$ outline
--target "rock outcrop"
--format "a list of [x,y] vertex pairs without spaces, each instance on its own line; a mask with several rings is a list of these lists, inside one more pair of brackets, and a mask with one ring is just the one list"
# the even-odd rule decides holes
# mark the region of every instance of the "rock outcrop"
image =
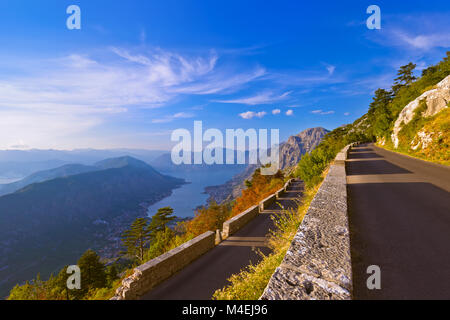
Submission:
[[399,144],[399,140],[398,135],[404,125],[409,123],[413,118],[415,114],[415,110],[420,106],[421,101],[426,102],[427,108],[423,115],[425,117],[430,117],[436,114],[447,107],[447,105],[450,101],[450,76],[448,76],[437,84],[435,88],[424,93],[416,99],[409,103],[401,112],[398,118],[395,123],[392,136],[391,137],[395,148],[398,148]]
[[292,136],[286,142],[281,145],[280,150],[280,168],[283,170],[296,166],[304,154],[311,151],[319,145],[323,138],[329,131],[323,128],[311,128],[301,132],[298,135]]

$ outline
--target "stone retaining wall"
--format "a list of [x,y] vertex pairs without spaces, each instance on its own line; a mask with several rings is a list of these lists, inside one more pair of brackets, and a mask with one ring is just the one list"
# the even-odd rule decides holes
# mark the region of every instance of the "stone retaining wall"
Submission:
[[221,234],[223,240],[227,239],[231,235],[239,230],[250,221],[260,213],[265,210],[268,206],[272,204],[285,192],[286,192],[292,181],[293,180],[289,180],[284,186],[284,187],[279,190],[259,203],[259,204],[248,209],[244,212],[236,216],[231,219],[226,221],[223,225],[223,230]]
[[240,229],[255,217],[259,214],[259,207],[260,206],[256,205],[248,209],[242,213],[225,222],[224,221],[222,235],[222,240],[224,240]]
[[283,192],[281,190],[279,191],[277,191],[277,193],[276,193],[271,195],[260,202],[259,207],[260,212],[262,212],[267,209],[267,207],[273,204],[277,199],[277,194],[279,192]]
[[343,149],[337,156],[334,163],[330,167],[328,174],[313,200],[297,233],[281,265],[276,269],[260,299],[265,300],[273,300],[348,299],[352,299],[352,275],[349,232],[347,212],[347,197],[345,163],[349,151],[352,145]]
[[162,255],[134,269],[134,274],[122,281],[122,286],[117,289],[116,294],[111,300],[136,300],[157,285],[174,274],[211,249],[215,246],[215,232],[207,232]]
[[275,194],[277,199],[279,199],[286,191],[287,193],[288,188],[291,184],[294,179],[290,179],[292,180],[287,181],[283,187],[282,189],[278,190]]

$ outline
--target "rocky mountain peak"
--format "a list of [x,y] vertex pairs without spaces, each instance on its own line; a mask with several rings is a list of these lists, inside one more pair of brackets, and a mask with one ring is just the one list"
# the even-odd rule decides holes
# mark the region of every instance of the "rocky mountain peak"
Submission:
[[302,155],[313,150],[321,141],[323,138],[329,131],[321,127],[307,129],[294,136],[291,136],[285,143],[281,145],[280,152],[280,168],[284,170],[285,169],[295,166],[299,162]]

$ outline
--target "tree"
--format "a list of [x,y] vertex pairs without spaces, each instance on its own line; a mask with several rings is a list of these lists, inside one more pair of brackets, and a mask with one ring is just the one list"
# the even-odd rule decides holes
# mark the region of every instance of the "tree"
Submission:
[[146,260],[150,260],[159,256],[170,250],[172,242],[175,236],[173,230],[169,228],[166,227],[164,230],[156,232],[155,236],[151,243],[149,250],[147,251],[145,256]]
[[398,95],[397,94],[401,88],[410,85],[413,81],[417,79],[413,74],[414,69],[416,68],[416,64],[410,63],[408,64],[400,67],[400,69],[397,74],[399,76],[393,80],[395,80],[394,85],[392,88],[394,95]]
[[128,255],[137,259],[139,263],[142,263],[144,259],[145,248],[148,246],[151,236],[151,230],[149,229],[148,222],[147,218],[137,218],[132,224],[129,229],[124,232],[122,236],[122,240],[123,244],[127,250],[123,253]]
[[390,126],[393,120],[393,116],[389,106],[392,100],[392,92],[388,91],[384,89],[378,89],[375,93],[372,103],[370,105],[368,113],[368,119],[372,126],[371,131],[374,136],[383,136],[389,132]]
[[223,223],[229,218],[231,209],[229,205],[225,204],[220,205],[214,200],[209,203],[208,207],[203,207],[196,210],[196,216],[186,224],[186,232],[194,237],[208,231],[214,231],[218,229],[222,229]]
[[53,299],[58,300],[64,299],[67,300],[71,300],[71,292],[72,291],[67,288],[67,281],[70,275],[68,274],[67,273],[68,266],[63,267],[56,277],[52,277],[47,281],[48,283],[48,289]]
[[118,272],[116,267],[115,264],[111,264],[111,265],[107,267],[106,272],[107,276],[107,280],[108,286],[110,286],[111,287],[114,282],[115,281],[119,278],[118,276]]
[[[258,204],[262,200],[272,193],[281,188],[284,182],[283,179],[284,177],[281,171],[279,171],[273,175],[261,175],[261,168],[257,168],[254,172],[251,179],[251,186],[246,189],[242,191],[242,195],[237,198],[232,209],[231,217],[232,216],[236,215],[246,210],[252,206]],[[269,164],[265,166],[271,166]]]
[[158,209],[157,213],[152,217],[151,222],[148,228],[148,229],[153,239],[156,234],[156,233],[160,231],[164,231],[168,224],[176,218],[172,215],[174,211],[171,207],[164,207],[159,209]]
[[104,264],[100,262],[100,258],[94,250],[89,249],[81,256],[77,263],[80,269],[81,273],[81,290],[73,290],[75,297],[79,299],[83,298],[91,289],[96,289],[105,287],[107,278]]

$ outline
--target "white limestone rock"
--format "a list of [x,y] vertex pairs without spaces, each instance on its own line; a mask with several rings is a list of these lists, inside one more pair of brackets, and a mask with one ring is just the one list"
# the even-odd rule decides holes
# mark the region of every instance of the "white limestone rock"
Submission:
[[424,114],[424,117],[430,117],[436,114],[447,107],[448,102],[450,102],[450,76],[448,76],[437,84],[436,88],[425,92],[419,97],[408,104],[401,112],[397,120],[396,120],[392,136],[391,136],[393,144],[397,149],[399,142],[398,135],[404,125],[409,123],[413,119],[416,109],[420,106],[420,101],[424,100],[427,105],[427,109]]

